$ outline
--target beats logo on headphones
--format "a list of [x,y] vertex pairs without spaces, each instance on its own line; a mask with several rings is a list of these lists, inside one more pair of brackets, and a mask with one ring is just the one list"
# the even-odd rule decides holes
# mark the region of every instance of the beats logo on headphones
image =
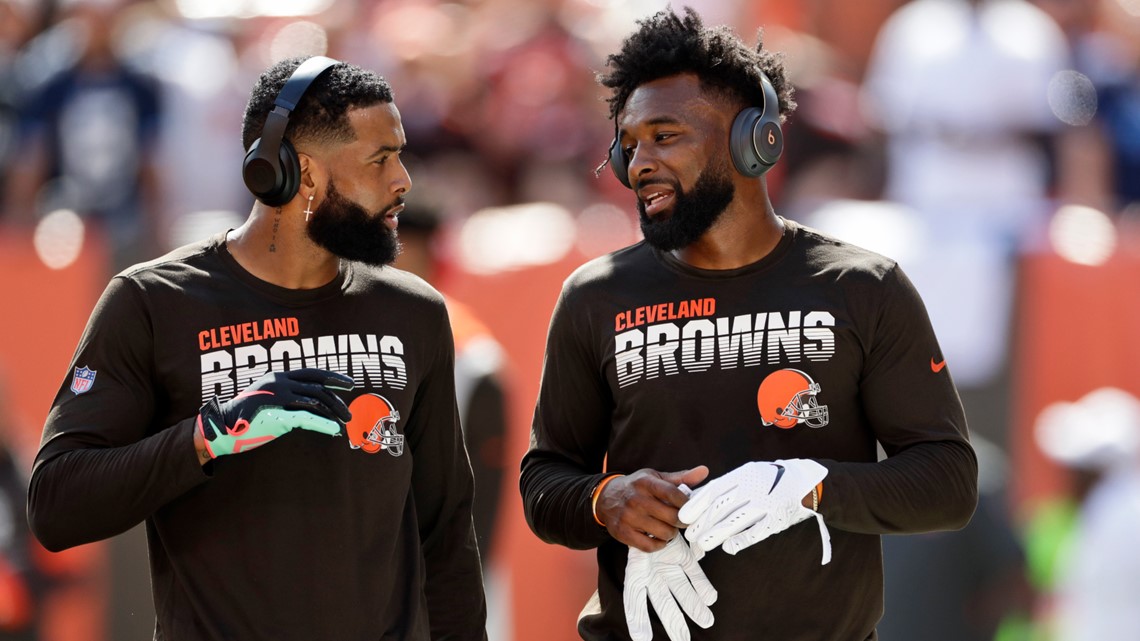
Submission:
[[268,114],[260,137],[252,143],[244,159],[242,173],[245,184],[257,199],[269,206],[280,206],[292,200],[300,187],[300,165],[294,146],[283,137],[291,114],[310,85],[325,71],[340,62],[327,57],[314,56],[300,64],[283,86],[275,101],[273,110]]
[[[742,174],[749,177],[760,177],[778,161],[783,149],[783,138],[779,123],[779,103],[775,89],[765,74],[761,72],[761,84],[764,97],[763,108],[750,107],[743,110],[736,116],[731,129],[729,146],[734,166]],[[616,134],[609,151],[609,163],[617,179],[628,188],[632,187],[628,177],[628,168],[625,156],[620,147],[620,141]]]

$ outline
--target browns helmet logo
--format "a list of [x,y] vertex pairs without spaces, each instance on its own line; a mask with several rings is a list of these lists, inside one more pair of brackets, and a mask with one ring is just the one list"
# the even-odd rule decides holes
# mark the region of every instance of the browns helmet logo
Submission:
[[805,373],[796,369],[786,368],[771,373],[761,382],[757,394],[758,407],[764,425],[788,429],[802,423],[814,428],[824,427],[828,422],[828,410],[826,405],[820,405],[816,397],[821,390],[820,385],[816,383]]
[[349,407],[352,417],[346,427],[350,445],[354,449],[361,449],[371,455],[383,449],[393,456],[400,456],[404,450],[405,437],[396,431],[396,425],[401,415],[385,397],[369,393],[360,396],[353,400]]

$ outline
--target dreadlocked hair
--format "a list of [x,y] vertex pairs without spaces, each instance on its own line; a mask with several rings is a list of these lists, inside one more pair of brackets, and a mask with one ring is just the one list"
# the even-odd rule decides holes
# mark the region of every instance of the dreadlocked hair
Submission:
[[[284,138],[293,142],[300,140],[318,142],[351,142],[355,137],[347,115],[348,110],[393,101],[392,89],[385,79],[374,73],[343,62],[334,65],[312,82],[290,115]],[[242,142],[246,150],[260,136],[269,112],[273,110],[275,100],[287,81],[306,58],[290,58],[279,62],[261,74],[251,93],[242,122]]]
[[608,101],[611,119],[615,119],[632,93],[641,85],[662,78],[689,72],[697,74],[703,87],[738,99],[746,106],[761,106],[765,102],[760,78],[762,72],[769,78],[776,92],[780,107],[781,121],[794,110],[793,89],[787,80],[783,55],[763,50],[762,31],[758,32],[756,50],[749,48],[726,26],[706,28],[698,14],[691,7],[685,7],[683,16],[676,15],[670,7],[638,22],[640,28],[625,39],[619,52],[608,56],[606,63],[611,71],[597,75],[598,82],[613,91]]

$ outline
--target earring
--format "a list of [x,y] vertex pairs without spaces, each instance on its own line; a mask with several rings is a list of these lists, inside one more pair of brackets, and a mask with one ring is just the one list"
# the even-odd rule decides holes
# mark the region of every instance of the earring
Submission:
[[312,203],[314,198],[314,194],[309,194],[307,208],[304,210],[306,223],[309,221],[313,212],[312,209]]

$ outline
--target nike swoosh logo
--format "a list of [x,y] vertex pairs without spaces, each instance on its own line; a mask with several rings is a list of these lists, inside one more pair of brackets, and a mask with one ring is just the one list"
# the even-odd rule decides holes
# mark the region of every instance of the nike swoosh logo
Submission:
[[778,468],[776,476],[770,489],[768,493],[771,494],[777,486],[785,471],[785,467],[781,465],[773,464]]
[[941,362],[936,363],[932,357],[930,363],[931,369],[934,373],[938,373],[944,368],[946,364],[945,360],[939,361]]

